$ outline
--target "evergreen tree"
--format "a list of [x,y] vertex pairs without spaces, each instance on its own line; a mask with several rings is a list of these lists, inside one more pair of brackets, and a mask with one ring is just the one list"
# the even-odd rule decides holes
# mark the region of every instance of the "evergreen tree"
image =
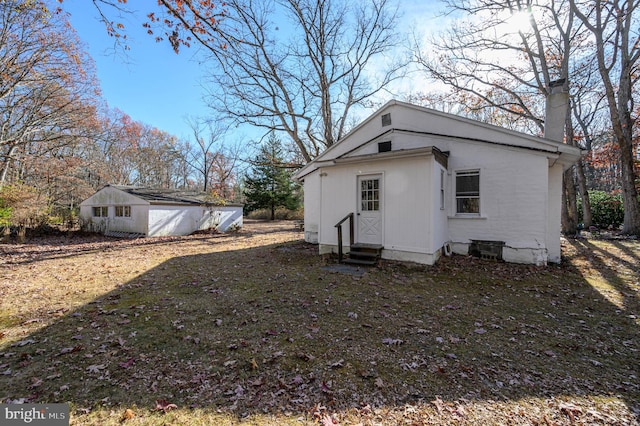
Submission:
[[287,166],[284,158],[281,141],[275,135],[271,134],[266,143],[262,146],[250,172],[245,178],[245,185],[244,194],[246,198],[245,208],[248,212],[260,209],[269,209],[271,214],[271,220],[275,219],[276,208],[283,207],[290,210],[298,209],[300,203],[297,185],[291,180],[292,171]]

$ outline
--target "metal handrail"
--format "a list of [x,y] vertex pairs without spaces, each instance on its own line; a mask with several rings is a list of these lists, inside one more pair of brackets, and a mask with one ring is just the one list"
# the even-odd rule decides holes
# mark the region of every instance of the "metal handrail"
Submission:
[[342,225],[347,219],[349,220],[350,240],[350,245],[353,245],[354,241],[354,225],[353,223],[354,213],[349,213],[341,220],[334,226],[337,228],[338,234],[338,260],[340,264],[343,259],[342,231]]

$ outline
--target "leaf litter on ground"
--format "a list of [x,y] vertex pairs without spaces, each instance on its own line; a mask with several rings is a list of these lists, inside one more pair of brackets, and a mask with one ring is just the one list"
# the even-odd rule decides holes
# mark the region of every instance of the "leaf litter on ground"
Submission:
[[635,424],[640,411],[637,367],[640,246],[637,241],[566,240],[563,245],[564,264],[560,266],[538,267],[484,261],[464,256],[445,258],[434,267],[383,261],[360,277],[328,272],[320,268],[332,260],[317,256],[316,247],[305,243],[289,223],[249,225],[238,234],[123,241],[97,237],[46,240],[22,245],[2,245],[1,278],[0,402],[72,402],[74,424],[117,424],[134,418],[125,414],[129,408],[141,424],[190,424],[212,423],[291,424],[327,422],[338,424],[502,424]]

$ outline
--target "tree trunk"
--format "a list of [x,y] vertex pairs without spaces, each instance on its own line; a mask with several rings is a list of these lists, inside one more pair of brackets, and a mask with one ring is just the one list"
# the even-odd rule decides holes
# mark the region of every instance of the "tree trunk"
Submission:
[[576,187],[574,181],[574,169],[573,167],[564,172],[563,177],[563,190],[562,213],[562,232],[566,235],[575,235],[577,232],[577,208]]
[[26,239],[26,225],[20,225],[18,226],[17,237],[17,242],[18,244],[22,244],[25,243]]
[[2,166],[2,170],[0,170],[0,189],[5,184],[7,176],[7,174],[11,164],[12,158],[17,148],[17,146],[16,145],[12,145],[5,156],[5,159]]
[[581,195],[582,205],[582,222],[585,229],[592,225],[592,216],[591,211],[590,200],[587,188],[586,178],[584,169],[584,165],[582,159],[576,164],[577,179],[578,183],[579,191]]
[[622,178],[622,192],[624,208],[624,219],[622,232],[626,234],[635,235],[640,235],[640,206],[638,202],[638,193],[635,186],[635,175],[633,153],[633,148],[631,142],[631,137],[623,144],[620,140],[621,154]]
[[[578,231],[578,222],[579,220],[577,204],[577,197],[575,177],[576,164],[563,173],[563,193],[562,216],[562,232],[566,235],[576,235]],[[571,113],[571,106],[568,101],[565,119],[564,134],[566,143],[575,146],[574,132]],[[558,141],[563,142],[562,139]]]

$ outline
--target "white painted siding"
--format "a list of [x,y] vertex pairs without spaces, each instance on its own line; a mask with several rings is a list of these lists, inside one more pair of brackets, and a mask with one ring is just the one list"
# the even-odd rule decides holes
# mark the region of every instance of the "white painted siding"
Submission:
[[385,191],[385,199],[384,212],[385,228],[384,246],[385,250],[390,250],[423,254],[429,254],[432,237],[432,232],[429,226],[433,209],[430,202],[433,198],[433,189],[432,170],[433,156],[397,160],[379,164],[378,167],[384,167],[385,173],[384,185]]
[[321,176],[322,170],[319,170],[305,177],[304,182],[304,237],[307,242],[316,244],[319,242],[318,235],[320,225],[321,188]]
[[[243,224],[243,206],[215,206],[209,208],[211,220],[215,223],[219,232],[226,232],[230,230],[242,228]],[[209,225],[199,229],[206,229],[212,226]]]
[[[381,175],[383,196],[382,206],[383,222],[383,258],[411,260],[423,263],[432,263],[433,252],[442,246],[434,248],[432,230],[429,225],[433,223],[431,202],[436,196],[436,190],[440,184],[432,179],[435,160],[430,156],[399,159],[391,161],[377,161],[354,165],[345,165],[324,169],[321,178],[321,200],[320,213],[322,220],[319,226],[319,239],[321,253],[335,251],[337,244],[337,231],[334,225],[349,213],[357,213],[357,176]],[[349,240],[348,221],[343,226],[343,246],[348,248]],[[315,180],[305,179],[305,193],[314,191],[306,186]],[[440,217],[437,222],[447,222]],[[305,215],[305,227],[308,219]]]
[[[452,144],[449,165],[451,179],[449,217],[449,232],[456,251],[465,252],[467,244],[474,240],[505,241],[503,256],[506,261],[542,264],[547,261],[547,242],[548,168],[548,161],[544,156],[533,153],[502,149],[491,146],[475,144]],[[455,171],[460,170],[473,170],[480,169],[480,217],[467,217],[456,215],[455,208]]]
[[[357,175],[382,174],[384,195],[383,202],[383,257],[434,264],[444,243],[450,242],[454,251],[466,254],[471,240],[504,241],[503,259],[510,262],[542,264],[560,261],[560,199],[562,187],[562,170],[570,166],[579,156],[579,150],[566,145],[400,102],[391,101],[359,125],[344,138],[298,172],[296,176],[305,180],[305,240],[320,243],[320,253],[336,250],[337,235],[334,225],[348,213],[357,211]],[[463,170],[480,170],[480,214],[476,217],[456,215],[455,172]],[[445,210],[440,210],[440,164],[431,156],[418,157],[416,149],[434,147],[447,155]],[[391,151],[378,156],[378,143],[391,141]],[[391,114],[391,126],[382,126],[382,114]],[[344,243],[348,244],[348,232],[345,224]]]
[[205,230],[213,228],[217,228],[219,224],[222,225],[218,230],[224,232],[232,226],[242,227],[242,207],[222,206],[211,207],[201,206],[167,205],[151,205],[149,212],[149,227],[148,236],[188,235],[198,230]]
[[[323,169],[320,175],[320,196],[321,200],[320,211],[321,222],[319,224],[318,236],[321,252],[332,251],[331,247],[327,248],[326,245],[337,246],[337,232],[335,225],[347,214],[356,210],[356,200],[355,196],[356,184],[356,175],[351,167],[334,167],[329,169]],[[343,226],[343,243],[348,247],[349,241],[348,221]]]
[[[452,204],[449,196],[451,184],[447,171],[442,165],[434,161],[434,165],[431,179],[433,182],[433,193],[431,199],[432,211],[431,218],[430,227],[432,231],[431,247],[429,249],[430,252],[435,253],[443,247],[445,243],[449,242],[449,233],[448,212]],[[440,172],[444,171],[444,189],[445,193],[444,200],[444,209],[440,209]]]
[[[198,230],[203,230],[214,228],[221,232],[225,232],[231,229],[242,227],[243,212],[242,206],[233,205],[225,206],[206,206],[175,204],[151,204],[143,199],[116,188],[107,186],[81,203],[80,208],[80,215],[87,229],[97,232],[116,232],[138,233],[150,236],[188,235]],[[116,205],[131,206],[131,217],[115,217],[115,209]],[[108,206],[108,217],[93,217],[93,207]]]
[[150,208],[149,215],[149,227],[148,236],[187,235],[198,229],[199,222],[206,212],[205,208],[198,206],[185,206],[155,205]]
[[561,263],[561,245],[559,237],[561,233],[561,216],[562,190],[563,172],[561,164],[557,163],[549,167],[548,196],[548,218],[546,244],[548,252],[548,261],[554,263]]
[[[115,231],[146,234],[148,229],[148,219],[149,203],[146,201],[120,190],[110,187],[105,187],[84,201],[80,205],[80,216],[87,229],[96,232],[103,232]],[[126,205],[131,207],[131,217],[115,217],[115,205]],[[99,206],[108,206],[108,217],[93,217],[93,213],[92,208]]]

